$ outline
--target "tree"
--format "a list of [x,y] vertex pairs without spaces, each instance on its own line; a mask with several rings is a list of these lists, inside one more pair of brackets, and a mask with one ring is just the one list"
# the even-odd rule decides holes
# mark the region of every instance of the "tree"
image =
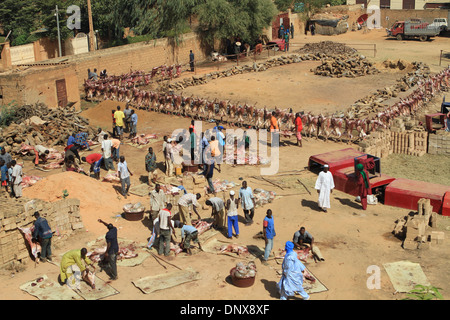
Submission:
[[11,32],[9,39],[12,45],[21,44],[25,43],[31,32],[37,30],[36,16],[38,12],[38,9],[33,0],[4,0],[0,2],[0,19],[5,35]]
[[287,11],[287,9],[292,8],[293,4],[294,4],[294,0],[274,0],[274,2],[278,10],[282,12]]
[[254,43],[262,33],[263,29],[271,25],[272,20],[277,13],[276,7],[271,0],[209,0],[195,7],[194,12],[197,16],[199,22],[199,26],[197,32],[203,36],[206,43],[214,48],[214,41],[235,37],[239,37],[245,42]]

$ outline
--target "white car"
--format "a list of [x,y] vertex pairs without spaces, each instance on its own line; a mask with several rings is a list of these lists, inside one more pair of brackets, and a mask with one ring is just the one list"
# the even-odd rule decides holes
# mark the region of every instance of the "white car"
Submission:
[[439,27],[441,31],[447,31],[448,27],[448,23],[446,18],[435,18],[433,22],[428,26],[431,27]]

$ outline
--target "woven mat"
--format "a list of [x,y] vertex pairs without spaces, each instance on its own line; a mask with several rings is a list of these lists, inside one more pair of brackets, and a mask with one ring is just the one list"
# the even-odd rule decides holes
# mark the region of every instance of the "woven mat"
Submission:
[[135,286],[147,294],[160,290],[162,290],[180,285],[184,283],[195,281],[201,279],[201,278],[198,272],[191,268],[186,268],[188,269],[178,271],[151,276],[146,277],[132,282]]
[[[22,290],[33,296],[37,297],[40,300],[83,300],[80,296],[68,287],[66,285],[62,286],[56,281],[50,280],[46,274],[31,281],[25,283],[19,287]],[[38,279],[42,279],[39,283]]]

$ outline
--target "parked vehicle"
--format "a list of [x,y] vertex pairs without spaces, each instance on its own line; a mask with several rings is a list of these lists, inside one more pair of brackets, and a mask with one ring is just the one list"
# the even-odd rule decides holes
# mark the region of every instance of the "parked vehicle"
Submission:
[[434,21],[428,26],[435,27],[439,27],[441,32],[443,31],[443,32],[447,31],[448,27],[448,23],[446,18],[435,18]]
[[440,27],[436,26],[431,26],[429,23],[421,21],[414,22],[408,21],[397,21],[390,29],[386,29],[388,36],[395,37],[399,40],[419,38],[421,42],[422,41],[426,41],[433,37],[439,35],[440,31]]

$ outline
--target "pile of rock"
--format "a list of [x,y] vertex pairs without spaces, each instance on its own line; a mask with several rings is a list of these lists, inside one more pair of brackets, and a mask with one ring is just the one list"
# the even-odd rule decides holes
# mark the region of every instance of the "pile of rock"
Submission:
[[308,43],[298,50],[298,52],[303,53],[309,53],[316,54],[321,53],[327,55],[351,54],[356,54],[357,50],[353,48],[349,47],[344,44],[330,41],[324,41],[316,43]]
[[322,64],[314,69],[310,70],[316,75],[324,76],[329,77],[348,77],[353,78],[368,75],[375,74],[380,72],[371,62],[367,60],[365,56],[361,55],[355,55],[342,54],[335,56],[331,56],[325,59],[322,59]]
[[35,105],[27,105],[17,108],[16,113],[18,121],[5,128],[0,129],[0,146],[6,148],[7,152],[18,153],[22,144],[35,145],[43,145],[50,148],[56,145],[65,145],[69,136],[73,133],[77,133],[80,130],[87,132],[89,137],[94,137],[97,131],[95,127],[89,125],[89,120],[79,115],[81,111],[77,111],[73,108],[63,108],[51,109],[43,104],[39,103]]

